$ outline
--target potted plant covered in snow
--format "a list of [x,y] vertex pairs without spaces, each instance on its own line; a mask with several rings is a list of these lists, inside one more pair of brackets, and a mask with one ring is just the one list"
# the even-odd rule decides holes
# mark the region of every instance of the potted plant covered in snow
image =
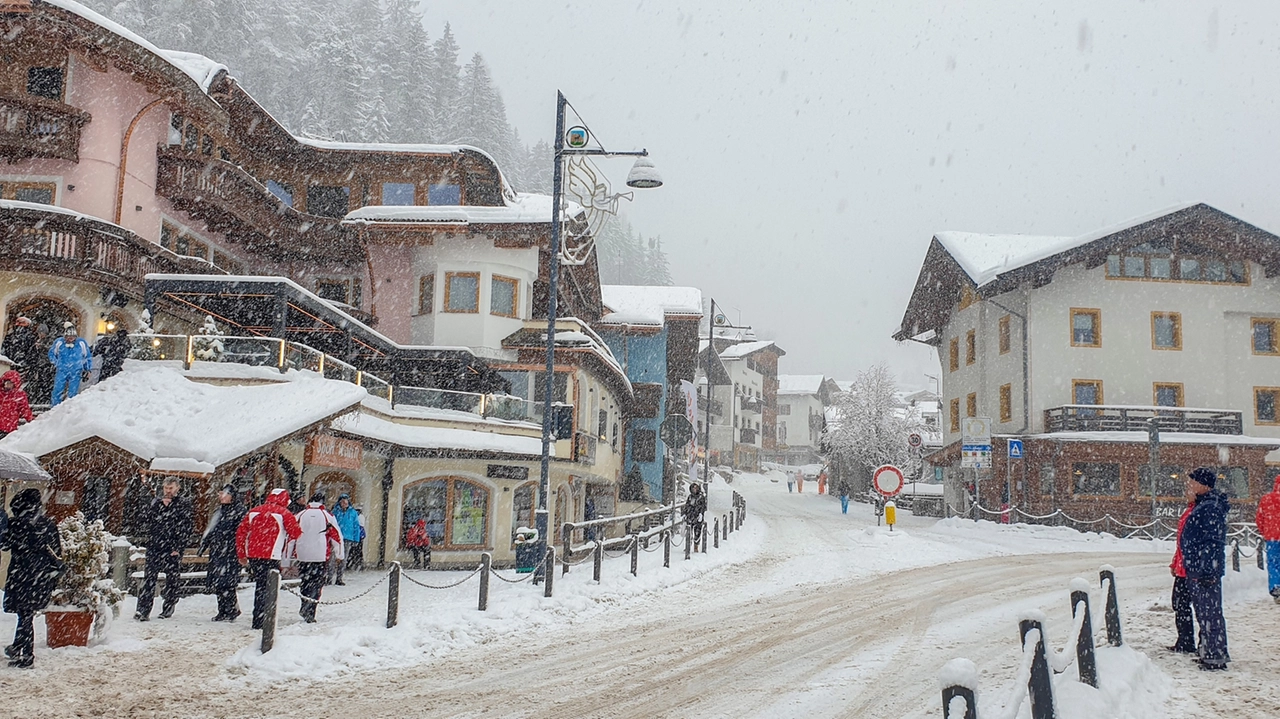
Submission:
[[106,576],[110,568],[110,537],[104,532],[101,520],[86,522],[83,513],[78,512],[58,523],[62,550],[61,559],[66,568],[59,578],[45,614],[49,647],[72,646],[86,646],[93,630],[99,635],[104,634],[114,607],[124,596]]

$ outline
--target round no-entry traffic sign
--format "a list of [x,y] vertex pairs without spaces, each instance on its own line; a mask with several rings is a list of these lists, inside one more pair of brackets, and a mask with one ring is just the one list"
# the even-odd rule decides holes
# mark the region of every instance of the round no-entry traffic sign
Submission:
[[873,487],[881,494],[886,497],[894,497],[902,491],[904,484],[904,473],[894,465],[883,465],[875,470],[873,474]]

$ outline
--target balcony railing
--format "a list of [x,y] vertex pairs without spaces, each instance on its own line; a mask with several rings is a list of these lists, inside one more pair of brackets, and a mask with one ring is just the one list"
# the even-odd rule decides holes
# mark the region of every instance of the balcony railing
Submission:
[[740,428],[740,442],[747,444],[755,444],[758,439],[758,431],[750,428]]
[[300,212],[285,204],[256,179],[239,167],[226,161],[203,156],[177,148],[162,148],[158,154],[157,191],[179,208],[252,251],[275,257],[336,262],[347,265],[361,263],[364,257],[355,232],[342,226],[339,218],[322,217]]
[[137,297],[143,296],[145,276],[149,273],[204,274],[226,274],[208,262],[175,254],[141,238],[116,225],[60,210],[31,204],[0,201],[0,266],[8,270],[35,272],[90,281],[108,285]]
[[1068,405],[1044,410],[1045,432],[1083,431],[1088,432],[1147,432],[1149,418],[1156,418],[1162,432],[1239,435],[1243,433],[1242,412],[1218,409],[1193,409],[1173,407],[1115,406],[1111,405]]
[[77,162],[81,127],[92,119],[89,114],[58,102],[34,97],[20,97],[6,96],[0,98],[0,156],[12,161],[27,158],[61,159]]
[[763,400],[759,398],[749,397],[741,397],[740,406],[743,411],[758,414],[762,413],[763,404]]

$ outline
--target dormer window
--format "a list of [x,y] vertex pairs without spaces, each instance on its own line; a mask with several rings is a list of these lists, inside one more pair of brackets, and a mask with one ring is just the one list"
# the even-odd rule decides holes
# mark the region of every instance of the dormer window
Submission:
[[62,101],[63,97],[64,73],[62,67],[32,67],[28,69],[27,86],[27,92],[31,95],[42,97],[56,101]]
[[457,205],[461,204],[461,197],[460,186],[457,184],[431,184],[428,190],[428,205]]
[[410,206],[415,204],[415,187],[413,183],[384,182],[382,185],[382,191],[381,204],[385,206]]

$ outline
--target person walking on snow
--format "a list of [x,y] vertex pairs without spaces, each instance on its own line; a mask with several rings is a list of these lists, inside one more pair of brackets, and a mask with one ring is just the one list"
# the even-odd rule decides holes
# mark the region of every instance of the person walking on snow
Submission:
[[324,493],[316,492],[306,507],[296,516],[300,534],[292,544],[288,555],[299,563],[301,590],[303,598],[299,613],[306,623],[315,623],[317,604],[320,599],[327,573],[328,561],[332,558],[340,562],[344,559],[344,540],[335,517],[324,506]]
[[685,521],[692,538],[695,549],[700,543],[704,525],[704,516],[707,509],[707,498],[701,485],[695,482],[690,484],[688,496],[685,507]]
[[13,516],[0,542],[0,548],[11,553],[4,590],[3,610],[18,616],[13,644],[4,648],[11,667],[28,668],[33,667],[34,643],[34,615],[46,607],[57,582],[62,549],[59,532],[55,524],[42,513],[41,490],[29,488],[21,491],[13,499],[10,506]]
[[21,424],[33,421],[34,417],[31,411],[27,395],[22,389],[22,380],[20,374],[15,370],[9,370],[0,376],[0,439],[16,430]]
[[32,327],[32,321],[24,316],[18,316],[13,323],[13,329],[6,335],[0,348],[0,353],[12,360],[16,368],[25,371],[31,370],[39,359],[39,351],[37,347],[37,333]]
[[1266,561],[1269,592],[1276,602],[1280,605],[1280,475],[1276,475],[1273,491],[1264,495],[1260,500],[1256,514],[1256,525],[1261,537],[1265,542]]
[[242,566],[236,550],[236,539],[237,531],[245,513],[243,505],[237,501],[236,486],[226,483],[219,496],[220,505],[213,515],[202,537],[200,552],[209,551],[207,570],[207,587],[217,597],[218,611],[213,621],[234,621],[241,613],[236,592],[240,579]]
[[1195,617],[1200,629],[1199,658],[1201,668],[1205,670],[1224,670],[1230,661],[1225,622],[1222,610],[1222,579],[1225,573],[1225,549],[1229,503],[1225,493],[1215,489],[1218,474],[1215,470],[1203,467],[1192,471],[1187,480],[1188,490],[1196,497],[1194,506],[1184,525],[1180,544],[1187,581]]
[[1188,504],[1179,519],[1176,537],[1176,548],[1170,567],[1173,578],[1173,587],[1171,601],[1175,616],[1175,625],[1177,632],[1177,642],[1169,648],[1172,652],[1192,654],[1196,652],[1195,628],[1192,604],[1183,556],[1182,543],[1183,532],[1188,518],[1195,506],[1195,496],[1188,488],[1185,493]]
[[343,552],[338,554],[339,559],[333,562],[330,581],[340,586],[344,585],[344,568],[354,568],[351,564],[356,554],[356,546],[362,538],[362,531],[358,511],[351,505],[349,493],[341,493],[331,512],[342,534]]
[[191,536],[193,527],[191,503],[186,498],[178,496],[180,485],[176,478],[168,477],[163,482],[162,495],[152,501],[147,514],[147,548],[144,581],[139,592],[134,619],[141,622],[149,621],[159,573],[166,573],[162,611],[158,618],[166,619],[172,616],[179,599],[180,568],[182,556]]
[[[430,568],[431,554],[431,545],[429,532],[427,531],[425,519],[420,519],[406,530],[405,544],[411,551],[414,557],[413,568]],[[425,564],[422,560],[425,554]]]
[[64,326],[64,336],[52,344],[48,353],[49,362],[55,367],[56,372],[51,402],[51,406],[55,406],[62,402],[64,391],[67,399],[74,398],[79,392],[82,375],[91,369],[92,354],[89,345],[83,338],[79,338],[73,323],[67,322]]
[[294,515],[287,511],[290,498],[287,490],[278,488],[271,491],[263,504],[253,508],[246,513],[237,530],[236,537],[236,549],[239,561],[248,564],[255,586],[252,629],[261,629],[267,600],[269,576],[272,570],[278,570],[288,542],[300,537],[301,529]]

